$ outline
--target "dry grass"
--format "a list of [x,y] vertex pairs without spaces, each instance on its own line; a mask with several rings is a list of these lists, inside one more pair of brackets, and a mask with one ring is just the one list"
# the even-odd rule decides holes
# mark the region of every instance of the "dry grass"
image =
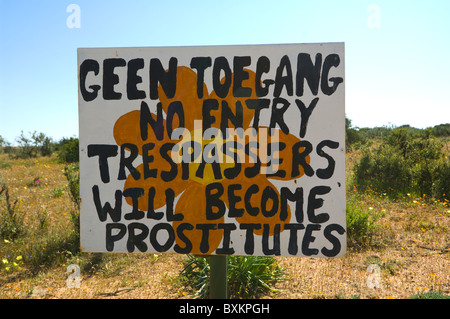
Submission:
[[[402,202],[393,202],[379,194],[352,194],[349,190],[350,195],[358,196],[360,203],[381,216],[377,223],[377,231],[372,248],[361,250],[349,249],[345,258],[329,259],[278,257],[279,264],[287,270],[290,280],[279,283],[275,286],[282,291],[266,297],[268,298],[409,298],[413,295],[432,290],[446,295],[450,293],[450,208],[447,202],[439,202],[424,198],[407,198]],[[181,269],[184,256],[173,254],[105,254],[99,255],[83,253],[75,256],[66,254],[60,263],[33,273],[24,267],[8,271],[0,270],[0,298],[190,298],[189,293],[176,277]],[[69,197],[61,165],[51,158],[43,158],[24,160],[12,160],[6,155],[0,155],[0,182],[8,185],[11,199],[19,199],[18,206],[30,233],[36,234],[29,238],[30,243],[52,233],[62,233],[70,228],[69,211],[74,208]],[[68,277],[67,266],[73,263],[80,265],[82,279],[80,288],[68,288],[66,281]],[[371,263],[380,266],[381,289],[367,288],[368,273],[367,268]],[[0,242],[0,260],[8,257],[8,246],[14,243]],[[357,154],[349,154],[347,164],[351,165]],[[35,177],[40,179],[38,187],[34,182]],[[44,229],[42,223],[43,219],[46,224]]]
[[[347,255],[340,259],[318,259],[280,258],[280,264],[290,270],[291,282],[285,282],[280,288],[285,291],[276,298],[410,298],[412,295],[428,291],[440,292],[444,294],[450,294],[450,236],[449,232],[450,214],[443,209],[433,209],[428,205],[414,206],[406,204],[372,202],[368,200],[367,205],[375,210],[385,210],[384,217],[378,221],[376,240],[378,247],[359,251],[349,249]],[[381,289],[368,288],[367,282],[369,274],[366,268],[371,264],[377,264],[380,268],[381,282]]]

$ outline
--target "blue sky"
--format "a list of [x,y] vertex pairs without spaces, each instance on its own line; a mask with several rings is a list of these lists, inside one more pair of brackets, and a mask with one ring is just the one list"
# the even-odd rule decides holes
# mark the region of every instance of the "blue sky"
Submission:
[[[450,82],[450,44],[448,37],[450,30],[450,1],[442,0],[418,1],[380,1],[374,0],[262,1],[245,0],[233,1],[128,1],[120,0],[98,1],[44,1],[0,0],[0,135],[12,144],[21,132],[42,132],[58,141],[63,137],[78,136],[77,61],[76,49],[80,47],[117,47],[214,45],[340,42],[346,43],[346,113],[356,127],[366,127],[407,124],[422,128],[450,122],[450,104],[448,95]],[[67,9],[71,3],[79,7],[80,28],[70,28],[66,22],[73,12]]]

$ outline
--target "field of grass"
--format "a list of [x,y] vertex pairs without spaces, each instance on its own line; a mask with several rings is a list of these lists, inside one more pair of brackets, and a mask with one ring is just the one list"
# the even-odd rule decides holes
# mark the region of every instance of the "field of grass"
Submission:
[[[0,154],[0,191],[5,184],[9,195],[6,201],[6,187],[0,197],[0,211],[4,215],[14,211],[14,221],[3,227],[0,245],[0,298],[192,298],[192,291],[178,276],[186,261],[186,256],[173,254],[106,254],[78,253],[74,247],[74,225],[72,215],[76,208],[70,196],[63,168],[55,156],[26,159],[15,159],[5,154]],[[400,200],[392,200],[384,193],[374,191],[362,193],[348,186],[348,219],[353,223],[355,231],[349,239],[348,251],[344,258],[328,259],[277,257],[278,265],[286,271],[286,280],[273,284],[275,289],[263,297],[268,298],[403,298],[436,298],[450,295],[450,206],[448,200],[408,194]],[[79,288],[69,288],[67,267],[74,263],[80,267],[81,280]],[[379,275],[379,284],[377,288],[370,287],[367,280],[373,278],[369,265],[376,265]],[[360,155],[359,151],[347,154],[347,175],[351,179],[351,168]]]

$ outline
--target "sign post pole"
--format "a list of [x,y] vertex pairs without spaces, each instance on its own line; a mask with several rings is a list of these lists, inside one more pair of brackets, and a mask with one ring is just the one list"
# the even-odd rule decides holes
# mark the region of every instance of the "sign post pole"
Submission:
[[227,255],[212,255],[208,258],[210,258],[210,299],[227,299]]

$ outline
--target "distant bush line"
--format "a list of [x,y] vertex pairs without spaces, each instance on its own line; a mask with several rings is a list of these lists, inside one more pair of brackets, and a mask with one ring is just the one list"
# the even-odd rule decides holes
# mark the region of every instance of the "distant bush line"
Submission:
[[398,130],[400,129],[407,133],[409,138],[417,138],[425,136],[438,138],[441,137],[450,137],[450,123],[442,124],[423,129],[415,128],[408,125],[403,125],[398,127],[392,126],[386,126],[370,128],[361,128],[352,126],[352,121],[346,117],[346,145],[348,149],[358,148],[375,139],[384,139],[394,130]]
[[15,147],[1,136],[0,137],[0,153],[7,153],[12,157],[25,159],[30,158],[34,158],[38,156],[50,156],[56,153],[59,160],[65,163],[74,163],[79,161],[79,139],[74,137],[67,138],[65,137],[56,142],[52,138],[47,136],[43,133],[34,132],[27,135],[22,131],[19,137],[16,138],[17,147]]

